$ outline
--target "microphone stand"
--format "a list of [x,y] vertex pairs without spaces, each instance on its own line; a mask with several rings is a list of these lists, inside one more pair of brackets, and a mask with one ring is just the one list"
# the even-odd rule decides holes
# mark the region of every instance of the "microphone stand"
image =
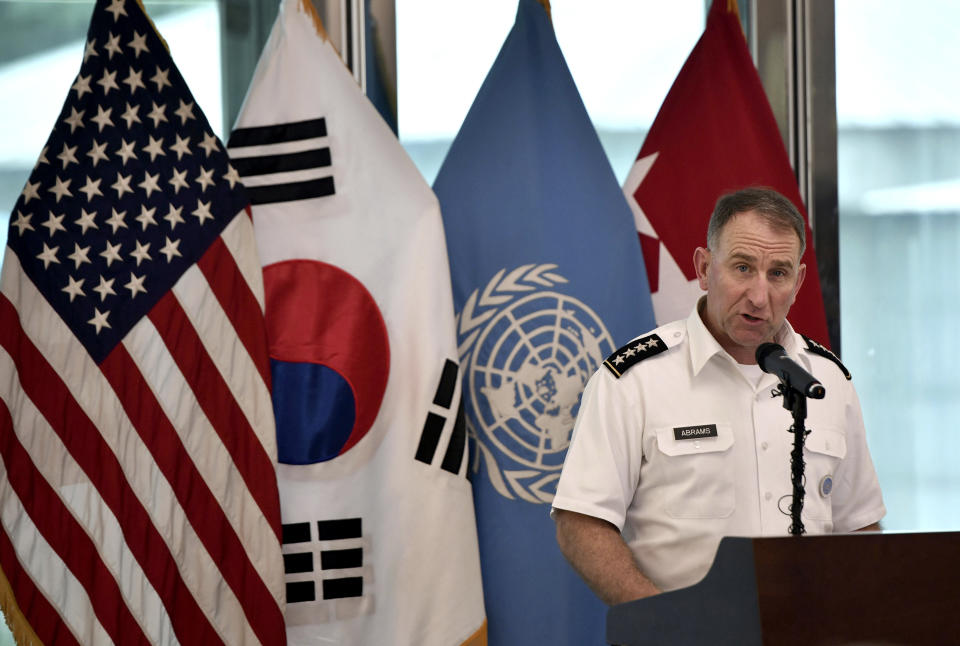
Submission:
[[794,442],[790,460],[791,464],[791,472],[792,494],[790,534],[798,536],[805,533],[805,529],[801,519],[801,513],[804,502],[804,470],[803,449],[806,436],[808,432],[805,428],[804,421],[807,414],[807,398],[804,393],[790,385],[789,381],[781,377],[781,382],[777,389],[773,391],[773,395],[783,395],[783,407],[792,413],[794,423],[790,431],[794,432]]

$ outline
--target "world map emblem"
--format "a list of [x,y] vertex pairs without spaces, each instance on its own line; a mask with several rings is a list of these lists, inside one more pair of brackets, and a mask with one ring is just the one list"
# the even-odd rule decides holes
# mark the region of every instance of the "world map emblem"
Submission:
[[500,269],[482,289],[474,290],[457,316],[459,354],[464,371],[464,400],[468,431],[476,449],[475,455],[487,469],[493,488],[503,497],[537,503],[552,503],[585,383],[614,348],[612,338],[599,316],[582,301],[555,287],[569,282],[556,271],[557,264],[528,264],[510,270]]

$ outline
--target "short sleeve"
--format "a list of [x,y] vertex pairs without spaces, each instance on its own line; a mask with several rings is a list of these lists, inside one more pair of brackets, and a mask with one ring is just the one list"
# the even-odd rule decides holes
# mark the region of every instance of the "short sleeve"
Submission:
[[552,508],[572,511],[606,520],[622,530],[628,508],[637,486],[642,455],[642,415],[637,397],[631,390],[629,379],[616,379],[602,368],[590,378],[585,388]]
[[886,512],[878,479],[869,450],[859,400],[852,384],[848,383],[847,401],[845,410],[847,431],[847,454],[836,473],[832,509],[834,532],[847,532],[859,529],[879,521]]

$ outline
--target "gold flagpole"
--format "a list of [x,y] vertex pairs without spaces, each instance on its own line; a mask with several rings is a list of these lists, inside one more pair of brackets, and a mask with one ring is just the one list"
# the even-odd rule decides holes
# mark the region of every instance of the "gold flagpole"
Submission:
[[726,5],[726,11],[733,14],[741,28],[744,38],[746,38],[746,33],[743,27],[739,12],[738,4],[737,0],[727,0]]
[[552,23],[551,9],[549,0],[537,0],[544,8],[547,14],[548,18],[550,18]]
[[329,39],[324,27],[321,19],[312,1],[313,0],[299,0],[299,4],[304,12],[311,17],[316,30],[319,36],[323,39],[329,41]]

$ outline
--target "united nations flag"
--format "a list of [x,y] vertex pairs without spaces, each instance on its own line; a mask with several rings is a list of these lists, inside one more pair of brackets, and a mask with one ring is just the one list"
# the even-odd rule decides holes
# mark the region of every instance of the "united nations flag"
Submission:
[[471,443],[471,464],[490,643],[603,644],[605,609],[567,564],[557,548],[549,512],[585,382],[612,350],[654,326],[646,275],[631,213],[603,151],[557,43],[547,10],[536,0],[521,0],[515,23],[449,151],[434,186],[443,212],[451,265],[465,412]]

